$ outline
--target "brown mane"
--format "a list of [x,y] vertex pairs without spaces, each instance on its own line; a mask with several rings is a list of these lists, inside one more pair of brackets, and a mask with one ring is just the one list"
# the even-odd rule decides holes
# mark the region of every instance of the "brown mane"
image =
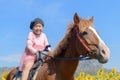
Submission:
[[[67,31],[64,37],[59,43],[55,49],[52,51],[54,51],[53,54],[55,56],[61,55],[61,53],[64,53],[70,41],[71,34],[70,36],[71,31],[76,25],[74,23],[70,23],[67,27]],[[91,20],[85,19],[81,19],[80,22],[81,26],[85,26],[85,28],[82,29],[88,28],[86,26],[93,26],[93,22],[92,24]]]
[[74,24],[72,23],[67,26],[67,31],[64,37],[63,39],[62,37],[62,41],[61,39],[59,43],[53,51],[54,51],[53,54],[55,56],[61,55],[61,53],[64,53],[66,49],[67,48],[70,41],[70,36],[71,38],[70,31],[74,28]]

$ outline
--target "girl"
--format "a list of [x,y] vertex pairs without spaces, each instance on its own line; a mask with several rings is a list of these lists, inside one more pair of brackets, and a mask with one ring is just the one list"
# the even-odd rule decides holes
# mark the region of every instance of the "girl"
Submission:
[[36,53],[39,51],[45,50],[43,49],[47,46],[45,45],[49,45],[48,42],[46,35],[42,32],[44,27],[44,23],[40,18],[36,18],[32,21],[31,21],[30,25],[30,29],[33,31],[29,32],[27,39],[27,42],[25,50],[21,59],[21,61],[20,65],[19,70],[22,71],[22,78],[20,79],[24,80],[27,80],[29,72],[33,65],[36,59]]

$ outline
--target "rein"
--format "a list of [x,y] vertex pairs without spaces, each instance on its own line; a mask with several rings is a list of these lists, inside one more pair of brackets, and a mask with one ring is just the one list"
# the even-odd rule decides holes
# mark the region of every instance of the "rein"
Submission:
[[84,56],[80,56],[79,58],[56,58],[54,59],[61,60],[90,60],[92,58]]
[[58,60],[90,60],[91,58],[87,55],[88,56],[83,56],[81,55],[80,57],[76,58],[59,58],[51,56],[50,57],[47,53],[46,55],[46,52],[42,52],[41,54],[47,57]]

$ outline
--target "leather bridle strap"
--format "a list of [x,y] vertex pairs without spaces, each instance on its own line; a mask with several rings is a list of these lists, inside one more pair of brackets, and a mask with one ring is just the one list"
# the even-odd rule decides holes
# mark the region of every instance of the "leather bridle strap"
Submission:
[[83,45],[88,52],[91,52],[91,50],[84,41],[79,35],[79,33],[77,29],[77,26],[76,28],[77,36],[82,45]]

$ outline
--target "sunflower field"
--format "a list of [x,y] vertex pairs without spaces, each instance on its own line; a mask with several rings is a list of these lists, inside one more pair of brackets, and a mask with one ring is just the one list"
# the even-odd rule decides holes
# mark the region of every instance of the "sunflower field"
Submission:
[[[108,72],[104,71],[104,67],[101,67],[95,75],[87,74],[84,72],[80,72],[78,76],[73,79],[76,80],[120,80],[120,73],[117,72],[116,68],[110,69],[112,70]],[[8,72],[4,72],[2,75],[0,80],[6,80],[6,78],[8,74]]]
[[76,79],[73,80],[120,80],[120,73],[117,72],[116,68],[111,69],[111,71],[110,72],[106,72],[104,71],[104,67],[101,67],[99,71],[94,75],[86,74],[84,72],[80,72],[78,76],[74,78]]

